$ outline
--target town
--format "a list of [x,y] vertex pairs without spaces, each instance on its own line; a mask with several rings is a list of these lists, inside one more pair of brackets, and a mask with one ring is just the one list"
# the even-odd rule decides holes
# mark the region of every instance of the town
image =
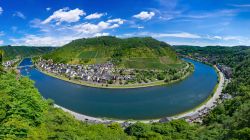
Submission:
[[229,67],[225,65],[218,63],[216,63],[218,58],[214,56],[210,57],[201,56],[197,55],[190,56],[178,54],[181,55],[183,57],[189,58],[192,59],[208,64],[215,64],[221,72],[225,75],[226,79],[230,79],[232,76],[233,72],[232,68]]
[[53,63],[53,60],[49,59],[49,60],[40,59],[36,64],[37,67],[40,68],[44,71],[49,72],[47,73],[52,73],[58,76],[63,76],[67,78],[69,78],[69,80],[74,80],[72,79],[95,83],[108,84],[115,84],[114,80],[115,81],[119,81],[120,84],[124,82],[124,81],[131,80],[135,77],[132,73],[133,70],[129,69],[125,71],[127,71],[131,74],[123,75],[119,74],[123,72],[124,73],[124,69],[118,69],[110,62],[109,62],[102,64],[81,65],[74,65],[59,63]]
[[3,65],[5,69],[10,68],[12,67],[20,61],[20,59],[18,58],[16,59],[15,59],[3,62],[2,65]]
[[193,69],[192,65],[186,64],[185,63],[186,67],[181,69],[170,68],[163,70],[144,70],[128,68],[119,68],[109,61],[105,63],[101,64],[90,64],[88,65],[72,64],[54,63],[52,59],[47,60],[39,58],[39,61],[35,62],[35,66],[42,71],[48,73],[46,74],[51,74],[59,78],[68,78],[64,80],[72,80],[77,83],[86,85],[93,84],[96,86],[104,86],[108,87],[109,85],[113,85],[117,86],[122,85],[127,85],[131,86],[140,85],[149,85],[155,82],[157,82],[161,84],[170,83],[175,80],[179,80],[183,77],[189,73],[191,73]]

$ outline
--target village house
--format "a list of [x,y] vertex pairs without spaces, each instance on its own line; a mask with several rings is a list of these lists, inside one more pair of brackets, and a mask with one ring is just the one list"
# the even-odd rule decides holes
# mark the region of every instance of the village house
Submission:
[[60,64],[54,63],[53,64],[53,60],[44,60],[40,59],[40,60],[37,64],[37,66],[46,71],[57,75],[65,76],[70,79],[74,79],[92,82],[101,83],[107,83],[108,81],[117,80],[129,80],[133,79],[133,76],[129,75],[119,75],[113,73],[118,73],[119,69],[116,69],[112,63],[111,62],[103,63],[105,64],[100,64],[84,65],[86,66],[80,65],[73,65],[58,63]]
[[220,71],[224,74],[227,79],[230,79],[232,77],[232,73],[233,73],[231,68],[224,65],[222,65],[218,64],[217,66]]
[[12,59],[14,60],[10,60],[2,63],[2,65],[6,68],[12,67],[20,60],[18,59]]

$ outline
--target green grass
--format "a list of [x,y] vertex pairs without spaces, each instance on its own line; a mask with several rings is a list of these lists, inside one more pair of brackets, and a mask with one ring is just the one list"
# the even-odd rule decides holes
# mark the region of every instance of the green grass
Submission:
[[155,69],[160,69],[165,67],[168,65],[165,65],[161,64],[158,58],[133,58],[125,60],[124,59],[124,63],[125,67],[133,68],[144,69],[142,68]]
[[79,58],[84,58],[82,59],[87,58],[95,58],[97,53],[96,51],[83,51],[85,52],[81,52],[79,56]]

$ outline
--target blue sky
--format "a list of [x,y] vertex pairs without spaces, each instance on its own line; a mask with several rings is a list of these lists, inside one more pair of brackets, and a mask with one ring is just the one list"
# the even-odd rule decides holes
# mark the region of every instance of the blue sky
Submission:
[[109,35],[126,38],[136,36],[150,36],[166,42],[173,45],[179,45],[181,44],[207,46],[205,45],[225,45],[229,46],[240,45],[250,45],[250,4],[249,0],[162,0],[0,0],[0,45],[18,45],[41,46],[61,46],[75,39],[87,37],[91,37],[105,35]]

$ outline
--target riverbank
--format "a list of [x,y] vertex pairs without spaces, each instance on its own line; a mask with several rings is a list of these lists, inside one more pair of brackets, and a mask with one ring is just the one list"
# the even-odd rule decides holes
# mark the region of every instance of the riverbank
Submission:
[[[39,67],[37,65],[36,69],[41,72],[49,76],[62,80],[72,83],[85,86],[97,88],[114,89],[121,89],[138,88],[142,88],[156,86],[162,86],[176,83],[181,81],[185,79],[193,73],[193,71],[189,72],[188,72],[182,77],[176,80],[172,80],[172,81],[166,83],[164,80],[159,80],[155,82],[146,83],[138,84],[119,85],[115,84],[102,84],[89,82],[85,81],[71,80],[65,77],[58,75],[47,72],[43,70]],[[191,64],[187,63],[187,65],[185,69],[189,69],[189,68]]]
[[130,124],[135,123],[139,121],[145,123],[161,122],[161,121],[165,119],[170,120],[185,118],[185,119],[193,116],[200,113],[203,110],[207,108],[207,109],[211,109],[216,106],[217,100],[219,99],[222,92],[223,86],[224,86],[225,78],[222,72],[215,66],[215,68],[218,73],[219,83],[215,86],[214,93],[211,93],[212,97],[210,97],[201,104],[195,108],[185,112],[172,116],[164,118],[159,119],[143,120],[120,120],[112,119],[100,118],[92,117],[78,113],[72,111],[57,105],[55,105],[55,107],[60,108],[66,112],[70,113],[72,115],[77,119],[81,121],[84,121],[92,123],[110,123],[114,122],[122,124]]
[[219,78],[219,82],[216,86],[215,88],[216,88],[212,94],[212,97],[208,98],[208,100],[207,100],[197,107],[191,110],[184,113],[179,114],[172,117],[172,119],[177,119],[191,117],[198,114],[203,110],[207,108],[207,109],[211,110],[210,109],[214,108],[217,104],[217,100],[220,99],[220,94],[221,96],[222,92],[225,82],[225,78],[223,73],[215,66],[214,67],[218,73],[219,77],[217,78]]

